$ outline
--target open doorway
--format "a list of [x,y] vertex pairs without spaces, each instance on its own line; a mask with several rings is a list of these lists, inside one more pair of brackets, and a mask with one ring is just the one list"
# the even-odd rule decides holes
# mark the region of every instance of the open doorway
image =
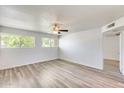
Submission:
[[119,33],[109,32],[110,33],[106,32],[103,34],[103,50],[104,64],[104,68],[103,68],[105,72],[108,72],[109,74],[116,75],[120,75],[121,74],[120,71],[120,66],[119,68],[120,64],[120,34]]

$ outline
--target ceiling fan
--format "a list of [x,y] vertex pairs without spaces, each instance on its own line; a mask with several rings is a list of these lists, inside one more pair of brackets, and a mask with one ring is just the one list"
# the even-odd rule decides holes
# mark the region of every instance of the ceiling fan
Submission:
[[66,29],[61,29],[60,26],[61,25],[63,24],[54,23],[56,24],[53,24],[53,32],[57,32],[55,33],[61,34],[61,32],[68,32],[68,30]]

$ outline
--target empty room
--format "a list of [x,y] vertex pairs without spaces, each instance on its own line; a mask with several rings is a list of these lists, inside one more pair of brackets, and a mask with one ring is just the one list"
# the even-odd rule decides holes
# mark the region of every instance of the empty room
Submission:
[[123,88],[124,86],[124,25],[124,6],[116,5],[98,5],[62,5],[0,5],[0,88]]

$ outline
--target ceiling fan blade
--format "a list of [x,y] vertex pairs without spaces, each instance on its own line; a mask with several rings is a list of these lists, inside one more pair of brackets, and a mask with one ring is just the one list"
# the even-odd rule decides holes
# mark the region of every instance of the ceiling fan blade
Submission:
[[58,30],[61,32],[68,32],[68,30]]

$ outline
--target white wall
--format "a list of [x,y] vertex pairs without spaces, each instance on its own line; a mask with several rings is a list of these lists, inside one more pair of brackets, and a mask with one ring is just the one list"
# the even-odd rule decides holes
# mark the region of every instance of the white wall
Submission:
[[120,40],[119,41],[119,36],[114,35],[110,36],[104,35],[103,38],[103,53],[104,59],[117,60],[119,60],[119,50],[120,52],[119,46],[120,48],[119,44]]
[[59,47],[60,55],[59,55],[61,59],[64,59],[69,61],[78,63],[84,65],[96,68],[101,69],[103,68],[103,64],[102,47],[102,34],[100,29],[91,29],[93,30],[83,31],[79,32],[70,34],[65,36],[62,36],[59,41]]
[[5,48],[1,48],[0,51],[0,69],[10,68],[12,67],[19,66],[23,65],[30,64],[34,63],[39,62],[50,60],[57,59],[58,57],[58,48],[42,48],[41,46],[41,42],[40,44],[41,37],[46,36],[55,38],[59,38],[57,36],[53,35],[46,34],[42,33],[34,32],[27,31],[16,29],[8,28],[4,27],[0,27],[0,32],[15,33],[15,34],[24,35],[28,35],[35,36],[36,41],[35,44],[36,42],[36,47],[34,48],[21,48],[23,49],[15,48],[16,49],[7,48],[9,49]]

